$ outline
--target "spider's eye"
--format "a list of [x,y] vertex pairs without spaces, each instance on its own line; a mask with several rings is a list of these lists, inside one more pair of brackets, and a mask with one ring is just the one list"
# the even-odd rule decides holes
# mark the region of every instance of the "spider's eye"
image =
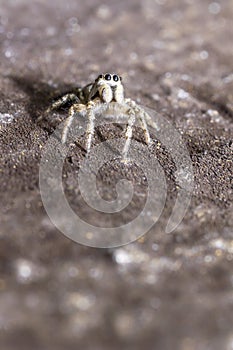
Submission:
[[98,76],[95,80],[97,82],[100,80],[98,79],[103,79],[104,77],[102,74]]
[[109,80],[107,81],[111,80],[111,75],[109,74],[105,74],[105,80]]
[[116,75],[113,75],[113,79],[116,83],[119,79],[118,75],[114,74]]

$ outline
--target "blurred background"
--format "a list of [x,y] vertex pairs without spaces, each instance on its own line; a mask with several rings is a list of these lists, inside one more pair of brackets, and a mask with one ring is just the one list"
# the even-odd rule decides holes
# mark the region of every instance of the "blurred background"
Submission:
[[[184,0],[118,0],[54,1],[0,0],[0,194],[0,349],[5,350],[103,350],[107,349],[210,350],[233,350],[233,235],[232,196],[233,44],[233,4],[231,0],[216,1]],[[65,111],[39,125],[35,121],[54,98],[78,86],[87,84],[103,72],[115,72],[122,75],[127,96],[163,115],[179,130],[188,149],[193,163],[195,185],[191,204],[181,225],[172,234],[164,234],[164,228],[176,197],[175,169],[171,156],[162,146],[157,148],[158,158],[164,169],[169,190],[165,213],[158,224],[147,235],[130,245],[110,250],[89,248],[70,241],[53,226],[43,208],[38,185],[38,173],[41,151],[55,124],[67,115]],[[76,190],[78,165],[83,154],[77,146],[72,152],[65,168],[67,175],[64,181],[70,201],[77,210]],[[104,187],[110,176],[106,169],[99,178],[99,185]],[[100,132],[108,139],[111,129],[103,128]],[[134,171],[126,175],[138,184]],[[133,212],[140,209],[136,203]]]

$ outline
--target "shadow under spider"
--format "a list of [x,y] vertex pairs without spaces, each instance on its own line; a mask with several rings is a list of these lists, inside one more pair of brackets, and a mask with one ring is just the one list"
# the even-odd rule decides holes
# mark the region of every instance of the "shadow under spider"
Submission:
[[[56,87],[49,84],[43,81],[37,76],[31,77],[33,76],[18,76],[13,75],[8,76],[14,83],[14,84],[28,95],[29,101],[26,106],[26,109],[32,120],[35,122],[40,115],[44,113],[49,106],[57,99],[63,95],[71,92],[75,93],[75,91],[81,86],[74,86],[70,84],[60,84]],[[67,104],[60,110],[66,110],[69,105]]]

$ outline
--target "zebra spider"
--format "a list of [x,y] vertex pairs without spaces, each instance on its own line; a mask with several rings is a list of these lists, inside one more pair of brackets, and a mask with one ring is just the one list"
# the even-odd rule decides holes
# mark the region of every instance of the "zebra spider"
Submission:
[[128,150],[129,150],[132,137],[133,127],[137,118],[139,121],[144,133],[145,141],[147,145],[151,145],[151,140],[147,125],[147,122],[151,122],[150,116],[134,101],[129,98],[124,98],[124,88],[122,82],[122,78],[116,74],[105,73],[98,76],[94,82],[90,83],[84,87],[78,89],[76,93],[70,93],[65,95],[53,103],[47,112],[57,109],[68,102],[72,104],[69,110],[69,115],[65,121],[65,125],[62,132],[62,143],[66,143],[68,131],[71,126],[75,114],[81,112],[85,112],[87,120],[88,120],[86,134],[86,148],[87,154],[90,150],[95,126],[95,115],[94,110],[96,106],[103,105],[107,106],[114,102],[127,107],[127,116],[128,114],[125,136],[126,141],[122,153],[122,158],[127,159]]

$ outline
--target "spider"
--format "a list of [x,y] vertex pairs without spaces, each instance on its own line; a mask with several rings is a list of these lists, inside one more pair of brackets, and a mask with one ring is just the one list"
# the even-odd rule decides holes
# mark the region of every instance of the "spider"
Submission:
[[88,120],[86,134],[86,152],[88,153],[90,150],[94,133],[95,121],[95,115],[94,110],[96,106],[101,105],[107,107],[114,102],[127,107],[127,112],[128,117],[125,135],[125,143],[122,152],[122,158],[126,160],[132,138],[133,128],[137,117],[138,118],[144,134],[146,144],[150,145],[152,141],[148,129],[146,121],[150,121],[149,115],[134,101],[129,98],[124,98],[124,88],[122,82],[122,78],[116,74],[105,73],[98,76],[94,82],[90,83],[84,87],[78,89],[76,93],[69,93],[60,98],[52,104],[47,111],[48,112],[59,108],[68,102],[72,104],[69,110],[69,114],[65,122],[61,139],[62,143],[66,143],[68,131],[71,126],[75,113],[85,112],[87,120]]

